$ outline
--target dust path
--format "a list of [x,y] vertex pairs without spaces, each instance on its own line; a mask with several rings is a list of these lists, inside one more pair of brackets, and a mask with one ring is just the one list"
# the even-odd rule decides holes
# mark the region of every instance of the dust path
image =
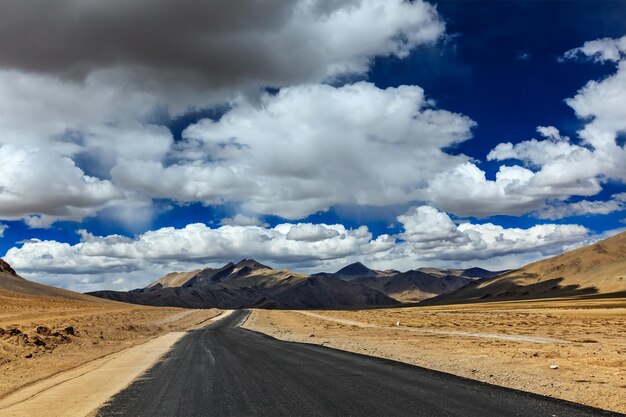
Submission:
[[[111,397],[126,387],[161,359],[164,354],[178,341],[184,336],[187,332],[171,332],[120,352],[95,360],[72,370],[61,373],[20,390],[0,400],[0,416],[7,417],[82,417],[91,415]],[[232,309],[206,321],[211,323],[224,318],[233,313]],[[184,315],[178,314],[177,320],[196,311],[191,311]]]
[[157,325],[163,325],[171,323],[179,320],[189,315],[197,312],[201,310],[190,310],[188,311],[184,311],[165,318],[161,320],[153,322],[152,324]]
[[529,336],[523,335],[515,335],[491,333],[474,332],[470,332],[450,330],[416,328],[400,326],[383,326],[351,320],[330,317],[325,315],[314,313],[307,311],[296,311],[297,313],[324,320],[357,327],[368,328],[379,328],[391,330],[405,331],[421,333],[449,335],[495,339],[520,342],[535,343],[553,343],[562,344],[571,342],[566,340],[554,338]]

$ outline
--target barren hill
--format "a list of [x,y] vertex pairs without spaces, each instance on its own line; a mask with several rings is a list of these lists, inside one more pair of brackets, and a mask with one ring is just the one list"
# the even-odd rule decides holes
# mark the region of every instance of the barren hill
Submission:
[[546,298],[604,296],[626,296],[626,232],[588,246],[576,249],[548,259],[532,263],[522,268],[486,280],[475,282],[457,291],[436,298],[431,302],[444,303]]
[[66,290],[37,283],[24,279],[15,272],[8,263],[0,258],[0,292],[4,297],[21,295],[60,298],[83,301],[94,302],[100,302],[102,301],[90,296]]

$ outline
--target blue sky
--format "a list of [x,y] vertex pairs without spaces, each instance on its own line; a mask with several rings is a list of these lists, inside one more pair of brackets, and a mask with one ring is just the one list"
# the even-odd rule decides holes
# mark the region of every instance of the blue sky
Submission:
[[[626,1],[465,1],[417,2],[361,0],[352,3],[298,2],[255,9],[254,1],[235,12],[224,5],[207,5],[203,11],[185,1],[173,10],[165,2],[146,18],[140,8],[113,1],[107,10],[76,9],[83,22],[69,24],[41,45],[31,41],[67,18],[63,14],[25,6],[4,13],[0,65],[0,117],[0,175],[1,252],[25,277],[78,290],[137,287],[165,272],[253,257],[273,265],[304,271],[333,270],[356,260],[381,268],[408,269],[426,265],[457,267],[475,265],[496,269],[510,268],[602,238],[626,227],[625,142],[626,128]],[[121,15],[119,33],[103,36],[99,31]],[[154,36],[137,36],[167,22],[172,24]],[[34,33],[27,33],[24,18],[39,21]],[[54,42],[67,43],[67,51],[54,54]],[[215,15],[222,18],[207,29]]]

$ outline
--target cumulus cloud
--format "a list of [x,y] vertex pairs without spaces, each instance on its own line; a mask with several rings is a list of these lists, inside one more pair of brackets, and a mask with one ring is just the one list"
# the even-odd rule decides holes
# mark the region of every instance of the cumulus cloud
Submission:
[[397,236],[381,235],[375,239],[365,225],[351,230],[340,224],[283,223],[272,228],[256,226],[224,226],[212,228],[204,224],[192,224],[180,229],[169,227],[147,232],[132,239],[120,235],[96,236],[81,229],[81,241],[74,245],[53,241],[31,240],[9,250],[4,258],[18,270],[34,278],[59,275],[70,276],[69,287],[85,289],[104,288],[120,277],[124,278],[124,285],[141,286],[161,274],[177,270],[188,270],[207,265],[217,265],[234,260],[251,257],[275,266],[312,272],[324,269],[334,269],[348,262],[360,260],[374,267],[390,267],[410,269],[425,265],[459,266],[468,262],[481,262],[488,259],[491,265],[498,269],[508,268],[588,242],[588,230],[582,226],[546,224],[525,229],[504,227],[490,223],[478,224],[454,222],[447,214],[428,206],[413,207],[397,218],[404,230]]
[[626,70],[626,60],[622,60],[618,65],[616,73],[598,82],[590,82],[579,91],[577,95],[566,101],[572,107],[580,118],[590,120],[579,133],[584,142],[593,148],[595,157],[603,159],[605,173],[609,176],[626,179],[626,153],[623,146],[617,143],[617,135],[626,131]]
[[[323,224],[298,224],[290,228],[286,235],[287,240],[315,242],[333,238],[339,236],[339,232],[333,228]],[[366,230],[361,230],[362,234],[368,233]]]
[[487,160],[491,160],[500,161],[510,159],[517,159],[533,167],[543,167],[558,158],[570,158],[572,154],[588,152],[588,149],[575,145],[570,142],[570,138],[561,135],[557,128],[550,126],[541,126],[536,129],[544,138],[543,140],[532,139],[528,141],[524,141],[514,144],[510,142],[498,144],[487,156]]
[[[485,173],[473,163],[469,162],[437,174],[427,188],[424,200],[448,212],[463,216],[487,217],[498,214],[517,215],[534,211],[551,219],[560,214],[564,216],[587,213],[605,213],[616,211],[620,205],[616,202],[581,202],[572,206],[562,202],[573,196],[593,196],[603,190],[603,183],[609,180],[626,181],[626,148],[619,140],[619,135],[626,133],[626,60],[624,56],[626,37],[618,39],[603,39],[586,43],[583,47],[567,52],[564,57],[588,56],[597,60],[615,63],[617,72],[599,81],[590,81],[566,102],[585,123],[576,141],[564,136],[553,126],[540,126],[537,130],[542,138],[514,143],[500,143],[487,156],[488,161],[506,161],[512,165],[501,165],[494,181],[485,177]],[[546,204],[554,208],[545,208]]]
[[0,70],[0,157],[5,161],[0,168],[3,180],[12,182],[1,185],[12,192],[1,195],[0,217],[7,219],[26,218],[30,226],[44,226],[60,219],[78,220],[96,213],[107,203],[116,203],[120,208],[122,199],[128,207],[136,206],[136,198],[122,192],[109,180],[109,171],[120,157],[154,160],[160,160],[167,154],[173,141],[171,133],[167,128],[148,122],[150,110],[156,102],[153,96],[132,92],[119,85],[111,86],[96,80],[89,80],[80,86],[45,77]]
[[429,206],[421,206],[412,208],[406,213],[396,218],[402,224],[405,231],[398,236],[408,242],[418,242],[423,243],[444,241],[455,242],[460,236],[457,226],[447,214]]
[[495,180],[488,180],[484,172],[472,162],[467,162],[434,175],[424,193],[424,200],[431,202],[434,206],[459,216],[488,217],[498,214],[507,214],[518,215],[531,210],[543,202],[543,196],[530,196],[520,192],[533,176],[533,172],[523,167],[517,166],[501,166],[496,174]]
[[24,219],[32,226],[44,226],[54,219],[63,219],[76,220],[94,212],[94,210],[122,196],[110,182],[88,176],[68,158],[50,151],[17,147],[13,145],[0,145],[0,217],[7,219]]
[[404,226],[404,232],[398,235],[404,240],[397,244],[392,251],[383,255],[393,258],[408,258],[422,261],[429,260],[443,260],[457,262],[494,258],[518,254],[533,254],[537,256],[544,256],[560,252],[569,245],[580,244],[586,239],[589,232],[587,228],[577,225],[564,225],[546,224],[533,226],[527,229],[515,228],[506,228],[492,223],[476,224],[468,222],[455,223],[447,214],[428,206],[421,206],[412,209],[397,219]]
[[[130,2],[118,0],[104,4],[72,0],[64,0],[54,5],[42,0],[10,1],[3,4],[0,23],[0,144],[18,146],[25,150],[45,149],[71,162],[87,176],[109,185],[111,169],[117,165],[122,172],[131,160],[139,173],[157,173],[167,168],[169,182],[160,186],[158,176],[138,188],[145,194],[187,201],[220,202],[240,198],[256,184],[225,168],[204,166],[202,161],[218,157],[204,152],[194,163],[187,163],[191,150],[182,155],[175,149],[172,133],[163,125],[189,111],[224,106],[236,97],[240,101],[253,100],[263,88],[322,82],[366,74],[374,57],[392,56],[402,58],[419,45],[432,44],[444,34],[444,24],[433,6],[423,1],[383,0],[354,0],[343,2],[310,0],[261,2],[249,0],[235,6],[229,1],[200,2],[189,0],[179,2],[142,0]],[[21,212],[6,218],[26,217],[32,225],[46,225],[58,219],[78,219],[96,212],[102,207],[99,199],[89,207],[82,202],[77,209],[60,194],[58,199],[44,199],[45,204],[25,204],[31,200],[26,196]],[[126,187],[129,180],[125,177],[121,187],[130,207],[147,200]],[[198,179],[180,192],[167,187],[178,184],[177,178],[196,174]],[[237,183],[230,195],[222,190],[207,191],[202,181],[214,187],[223,183],[232,186]],[[297,198],[285,204],[295,206],[301,199]],[[61,182],[75,181],[70,176]]]
[[[564,138],[554,126],[538,127],[540,139],[497,145],[486,159],[504,162],[492,180],[468,156],[447,154],[443,150],[470,138],[474,122],[467,117],[437,108],[418,85],[383,89],[366,82],[330,85],[321,83],[366,73],[374,57],[404,57],[417,46],[437,41],[445,28],[434,7],[422,1],[381,0],[261,2],[246,0],[247,7],[235,7],[227,1],[147,4],[144,0],[97,5],[91,2],[63,0],[64,7],[41,0],[10,0],[3,8],[0,30],[0,86],[0,219],[23,219],[32,227],[44,227],[59,219],[78,220],[99,212],[130,225],[153,216],[152,199],[172,199],[181,203],[238,204],[245,213],[275,214],[293,220],[338,205],[385,206],[422,201],[458,216],[535,213],[548,219],[580,213],[601,213],[620,208],[621,201],[567,203],[569,196],[595,196],[608,179],[626,180],[626,151],[616,138],[626,130],[626,68],[623,38],[598,40],[566,53],[566,57],[586,56],[616,65],[616,72],[603,80],[590,82],[567,102],[586,123],[576,139]],[[375,254],[381,262],[401,253],[405,260],[434,242],[444,241],[453,248],[496,248],[494,256],[507,256],[517,244],[500,243],[538,240],[540,232],[553,237],[579,236],[581,229],[540,228],[530,232],[477,224],[474,229],[453,222],[447,214],[431,208],[417,208],[398,218],[405,230],[396,237],[371,238],[367,229],[347,230],[336,225],[299,224],[268,228],[253,215],[239,214],[222,220],[221,228],[159,229],[127,242],[118,237],[86,237],[79,245],[54,246],[56,242],[33,241],[20,248],[42,264],[75,254],[74,264],[58,268],[57,273],[72,270],[96,274],[99,256],[106,269],[128,273],[156,263],[166,252],[156,247],[174,237],[175,262],[202,262],[230,257],[239,248],[277,262],[321,262]],[[187,128],[178,144],[163,124],[184,112],[230,103],[220,119],[206,119]],[[203,255],[185,244],[194,233],[214,246]],[[250,97],[268,85],[281,90]],[[56,248],[49,252],[35,252],[48,244]],[[433,250],[422,256],[446,257]],[[489,240],[499,232],[507,238]],[[112,21],[119,30],[108,30]],[[65,45],[52,51],[49,45]]]
[[351,255],[376,252],[387,249],[393,244],[386,234],[374,240],[365,226],[352,231],[341,225],[322,225],[282,224],[272,228],[253,226],[223,226],[214,229],[204,224],[191,224],[181,229],[169,227],[147,232],[133,239],[117,235],[100,237],[81,230],[81,242],[75,245],[53,241],[31,240],[24,243],[21,248],[13,248],[8,251],[5,258],[20,271],[77,274],[93,274],[141,270],[150,264],[167,265],[173,263],[207,263],[224,262],[245,257],[252,257],[282,264],[294,263],[306,260],[317,260],[336,259]]
[[[474,122],[464,116],[435,108],[424,96],[424,91],[415,85],[381,89],[369,83],[362,82],[340,87],[318,84],[284,88],[275,95],[264,94],[260,107],[241,100],[218,121],[207,119],[187,128],[183,134],[187,142],[178,146],[179,163],[167,166],[158,162],[123,160],[112,171],[112,180],[126,189],[140,191],[153,198],[172,198],[182,202],[199,201],[209,204],[218,204],[224,201],[239,202],[250,211],[297,219],[338,204],[387,205],[415,200],[420,196],[419,191],[433,174],[467,160],[464,156],[450,156],[441,149],[469,138]],[[196,155],[210,155],[210,159],[197,159]]]
[[220,224],[223,226],[260,226],[267,227],[267,224],[265,223],[257,217],[253,216],[248,216],[237,212],[234,216],[221,219]]
[[72,80],[81,80],[94,73],[106,72],[110,76],[130,82],[143,90],[163,90],[169,96],[181,90],[188,94],[197,89],[216,91],[271,86],[278,87],[298,83],[327,80],[338,76],[365,73],[373,56],[405,57],[416,46],[433,42],[443,34],[444,25],[433,6],[423,1],[385,0],[353,0],[341,2],[320,0],[272,1],[244,0],[235,4],[227,0],[204,2],[183,0],[173,3],[167,0],[111,1],[101,4],[76,0],[64,0],[53,4],[44,0],[11,0],[4,3],[0,26],[0,66],[30,72],[50,74]]

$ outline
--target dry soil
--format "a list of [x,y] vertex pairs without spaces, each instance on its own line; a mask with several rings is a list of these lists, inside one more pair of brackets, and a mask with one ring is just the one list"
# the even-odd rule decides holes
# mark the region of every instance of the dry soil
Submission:
[[619,412],[626,413],[626,299],[603,300],[552,300],[441,306],[349,311],[318,311],[312,312],[255,310],[243,327],[262,332],[283,340],[314,343],[348,351],[392,359],[494,384],[550,396]]

